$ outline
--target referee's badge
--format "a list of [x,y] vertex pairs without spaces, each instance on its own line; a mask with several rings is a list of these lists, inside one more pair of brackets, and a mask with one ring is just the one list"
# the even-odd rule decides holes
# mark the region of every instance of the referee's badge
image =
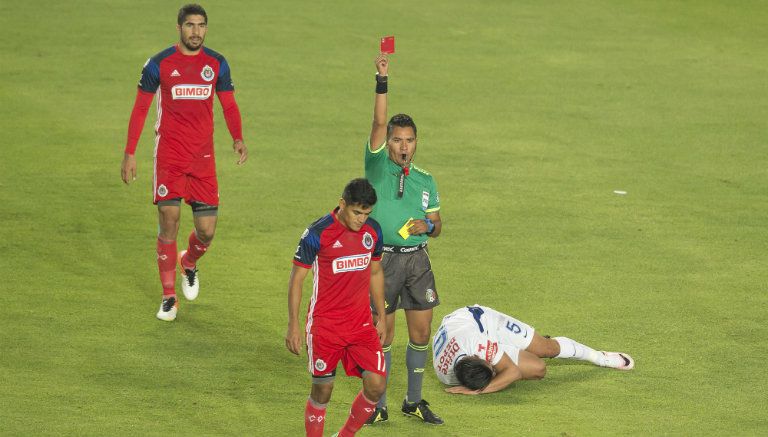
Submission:
[[362,243],[365,248],[366,249],[370,250],[373,246],[374,243],[371,234],[367,232],[366,231],[363,237],[362,242]]
[[431,289],[427,289],[425,295],[427,302],[431,303],[435,301],[436,299],[435,293],[434,290]]
[[428,207],[429,203],[430,193],[427,191],[423,191],[422,194],[422,206],[425,211]]

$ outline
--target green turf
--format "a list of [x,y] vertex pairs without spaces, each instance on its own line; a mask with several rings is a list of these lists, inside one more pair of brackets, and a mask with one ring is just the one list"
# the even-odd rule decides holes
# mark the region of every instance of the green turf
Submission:
[[[201,263],[203,287],[199,300],[182,304],[178,320],[170,325],[153,319],[161,296],[154,255],[156,217],[151,202],[152,111],[138,149],[139,181],[127,188],[120,183],[119,167],[136,81],[145,59],[176,40],[174,1],[0,2],[0,22],[5,35],[0,84],[0,304],[0,435],[303,435],[302,409],[310,386],[304,360],[285,351],[286,287],[292,253],[304,226],[333,207],[345,182],[362,174],[362,149],[370,124],[378,36],[397,35],[397,53],[391,60],[391,112],[409,112],[419,124],[420,143],[417,163],[436,175],[442,198],[443,235],[430,246],[442,303],[434,321],[457,307],[478,302],[512,314],[547,333],[572,337],[599,348],[629,351],[637,361],[636,370],[626,373],[552,360],[545,381],[519,383],[500,393],[475,398],[444,394],[433,373],[426,373],[424,394],[447,424],[434,429],[394,413],[386,425],[364,429],[359,435],[382,436],[536,435],[557,436],[630,435],[761,435],[768,430],[766,359],[766,157],[768,8],[761,1],[499,1],[341,2],[227,1],[205,4],[211,17],[207,45],[223,53],[231,63],[251,158],[245,167],[235,167],[228,135],[216,103],[218,161],[223,205],[215,244]],[[328,416],[327,435],[341,426],[360,381],[339,377]],[[405,390],[403,317],[399,317],[389,398],[395,412]],[[185,209],[180,235],[188,235],[192,220]]]

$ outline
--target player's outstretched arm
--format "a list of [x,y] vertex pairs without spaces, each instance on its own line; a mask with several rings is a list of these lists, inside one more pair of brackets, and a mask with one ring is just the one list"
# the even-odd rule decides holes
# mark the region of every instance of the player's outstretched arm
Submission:
[[286,348],[295,355],[299,355],[302,344],[302,332],[299,321],[299,313],[301,301],[303,283],[309,271],[309,269],[293,265],[289,279],[288,302],[288,327],[285,339]]
[[521,371],[508,355],[504,353],[500,362],[493,366],[495,374],[488,386],[478,392],[481,394],[495,392],[502,390],[514,382],[523,378],[523,376]]
[[373,149],[377,148],[386,140],[387,116],[387,98],[388,62],[388,58],[386,54],[382,53],[376,58],[375,63],[377,70],[377,83],[374,108],[374,113],[370,138],[370,147]]

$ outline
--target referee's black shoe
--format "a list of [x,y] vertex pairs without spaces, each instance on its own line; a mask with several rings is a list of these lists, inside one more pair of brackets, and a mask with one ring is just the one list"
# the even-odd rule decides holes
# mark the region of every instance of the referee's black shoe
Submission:
[[364,425],[371,425],[375,423],[384,422],[388,421],[388,414],[387,407],[376,407],[375,410],[365,423]]
[[445,422],[441,418],[433,413],[429,407],[429,403],[423,399],[416,403],[408,403],[405,399],[403,403],[402,411],[405,415],[419,418],[426,423],[437,425],[441,425]]

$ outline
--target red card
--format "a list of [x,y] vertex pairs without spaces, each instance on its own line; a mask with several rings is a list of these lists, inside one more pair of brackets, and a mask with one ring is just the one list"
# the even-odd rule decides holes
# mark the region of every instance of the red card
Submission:
[[382,38],[381,37],[380,49],[381,53],[391,54],[395,52],[395,36],[387,36]]

